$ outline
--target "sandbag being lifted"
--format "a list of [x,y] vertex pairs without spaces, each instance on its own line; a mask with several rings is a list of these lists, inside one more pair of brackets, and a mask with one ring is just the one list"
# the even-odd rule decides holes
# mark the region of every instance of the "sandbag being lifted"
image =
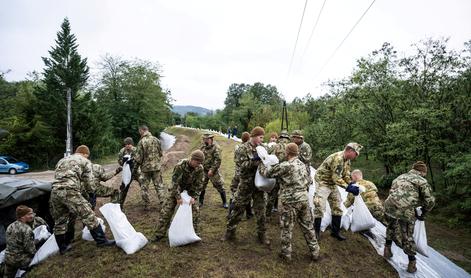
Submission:
[[352,218],[350,230],[353,232],[357,232],[361,231],[368,230],[374,227],[376,222],[362,198],[361,195],[357,195],[354,200]]
[[[255,185],[258,189],[262,191],[269,192],[274,188],[276,183],[276,179],[272,178],[266,178],[261,175],[258,168],[256,172],[255,181],[254,180]],[[260,146],[256,147],[256,148],[258,156],[260,157],[263,164],[265,165],[269,170],[272,165],[279,163],[279,162],[278,158],[274,155],[269,155],[267,151],[264,147]]]
[[192,205],[190,203],[191,198],[185,190],[180,194],[183,202],[178,208],[176,213],[169,228],[168,233],[169,243],[170,247],[175,247],[185,245],[196,242],[202,239],[196,235],[193,225],[192,209]]

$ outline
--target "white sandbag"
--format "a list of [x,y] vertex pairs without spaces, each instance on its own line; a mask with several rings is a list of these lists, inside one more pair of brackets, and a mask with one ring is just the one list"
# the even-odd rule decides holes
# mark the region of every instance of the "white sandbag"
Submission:
[[353,206],[352,220],[351,227],[350,227],[352,232],[357,232],[367,230],[373,228],[375,225],[375,219],[374,219],[362,198],[360,194],[354,198],[356,199],[355,200]]
[[193,225],[192,208],[190,202],[191,198],[186,191],[181,192],[181,196],[183,203],[179,206],[168,231],[168,235],[170,247],[175,247],[185,245],[196,242],[202,239],[196,235]]
[[326,228],[330,225],[332,220],[331,209],[329,204],[330,203],[326,201],[326,208],[321,221],[321,231],[324,232],[325,232]]
[[148,242],[147,238],[141,233],[136,232],[132,225],[129,222],[127,218],[120,208],[120,204],[107,203],[99,209],[105,218],[113,234],[116,245],[124,250],[126,254],[132,254],[143,248]]
[[429,247],[428,247],[426,231],[425,223],[424,221],[416,220],[414,228],[413,238],[417,248],[417,252],[423,255],[424,256],[428,257],[428,251]]
[[316,189],[315,182],[314,182],[309,186],[308,195],[308,202],[311,209],[312,210],[314,210],[314,205],[313,200],[315,192],[315,187]]
[[351,225],[352,220],[353,206],[351,206],[347,209],[342,203],[342,209],[344,212],[341,219],[341,228],[343,228],[345,230],[349,230]]
[[[123,166],[122,177],[122,181],[125,186],[129,186],[130,183],[132,178],[132,174],[129,163],[129,160],[128,160]],[[130,155],[126,155],[123,157],[129,157],[127,158],[130,159]]]
[[[94,241],[94,240],[88,228],[88,227],[85,226],[82,231],[82,239],[88,241]],[[103,232],[107,231],[106,230],[106,227],[104,223],[103,219],[99,218],[97,218],[102,228]]]
[[43,245],[37,251],[30,264],[30,266],[32,266],[38,264],[43,261],[47,258],[58,253],[59,253],[59,248],[56,240],[54,235],[51,235]]
[[5,258],[5,250],[4,250],[0,252],[0,264],[2,264],[4,262]]
[[257,188],[258,189],[265,192],[271,192],[275,186],[276,182],[276,179],[274,178],[268,178],[264,177],[260,174],[259,169],[257,169],[255,177],[255,185]]
[[48,230],[46,225],[40,225],[33,230],[35,242],[46,241],[51,235],[51,234]]
[[279,163],[279,162],[278,158],[274,155],[269,155],[266,149],[262,146],[257,146],[256,149],[257,153],[261,160],[263,164],[267,167],[271,166],[275,164]]

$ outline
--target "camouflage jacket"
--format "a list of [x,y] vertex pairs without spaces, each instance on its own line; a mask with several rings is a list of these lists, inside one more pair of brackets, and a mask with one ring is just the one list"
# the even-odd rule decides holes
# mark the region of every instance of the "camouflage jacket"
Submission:
[[237,151],[235,155],[235,160],[236,164],[240,171],[240,178],[254,178],[260,161],[253,161],[254,156],[257,155],[256,146],[253,146],[248,140],[248,142],[241,144]]
[[160,140],[152,135],[150,132],[146,132],[138,143],[136,152],[134,158],[135,163],[134,168],[135,169],[139,167],[142,172],[146,172],[159,171],[161,166],[160,161],[161,163],[162,152]]
[[306,165],[307,169],[310,169],[312,156],[312,150],[309,144],[305,142],[302,143],[302,144],[298,146],[299,148],[299,159]]
[[34,220],[30,223],[28,223],[33,230],[42,225],[44,225],[48,226],[47,222],[42,218],[38,216],[36,216],[32,219]]
[[[377,194],[378,190],[374,183],[371,182],[366,180],[360,180],[356,182],[357,184],[362,186],[365,188],[365,192],[361,193],[362,198],[367,206],[368,208],[379,205],[382,206],[382,203]],[[351,206],[354,202],[354,197],[355,197],[352,193],[348,193],[347,198],[344,204],[347,208]]]
[[118,154],[118,164],[121,166],[123,166],[124,162],[124,156],[127,155],[131,155],[131,158],[134,158],[137,148],[133,146],[132,146],[131,150],[127,150],[125,147],[121,148],[121,149]]
[[112,178],[117,174],[114,171],[106,173],[104,167],[98,164],[92,164],[92,175],[93,177],[92,182],[86,184],[83,189],[86,193],[95,193],[100,184],[101,181],[105,182]]
[[204,158],[203,167],[205,171],[207,171],[211,170],[215,173],[220,167],[221,163],[221,149],[219,145],[215,143],[212,144],[207,146],[204,144],[201,145],[200,149],[204,154]]
[[409,172],[401,175],[392,182],[392,186],[390,190],[389,195],[385,202],[385,213],[394,218],[406,221],[415,221],[415,208],[420,206],[427,211],[430,211],[433,207],[435,203],[435,199],[432,194],[431,188],[425,178],[421,176],[419,171],[411,170]]
[[89,160],[82,156],[78,154],[74,154],[60,160],[57,164],[55,170],[55,178],[53,182],[52,187],[57,189],[62,188],[75,190],[80,192],[92,182],[93,182],[92,168],[92,164]]
[[240,174],[240,170],[237,164],[237,157],[236,155],[241,144],[237,144],[236,146],[235,144],[234,153],[234,157],[233,159],[234,163],[234,167],[236,175],[239,175]]
[[202,164],[196,168],[191,168],[189,159],[183,159],[178,162],[173,171],[172,180],[172,188],[170,188],[170,196],[174,196],[177,200],[181,198],[180,193],[186,190],[190,196],[196,199],[200,194],[203,187],[204,172]]
[[316,171],[315,178],[316,182],[320,185],[323,184],[329,186],[340,186],[346,188],[351,181],[350,172],[350,160],[344,160],[344,153],[345,152],[341,151],[336,153],[332,154],[326,158]]
[[308,201],[308,188],[309,184],[308,179],[308,174],[304,163],[296,157],[296,158],[273,165],[269,170],[263,164],[260,164],[260,173],[268,178],[275,178],[280,187],[279,196],[279,200],[283,203],[291,203]]
[[278,157],[279,162],[281,162],[285,161],[285,150],[288,143],[290,143],[290,141],[288,139],[284,138],[280,138],[276,144],[270,149],[269,150],[269,154],[272,154]]
[[6,242],[5,261],[10,264],[27,260],[33,258],[36,252],[36,248],[34,242],[34,234],[32,229],[30,225],[17,220],[8,226],[6,233]]

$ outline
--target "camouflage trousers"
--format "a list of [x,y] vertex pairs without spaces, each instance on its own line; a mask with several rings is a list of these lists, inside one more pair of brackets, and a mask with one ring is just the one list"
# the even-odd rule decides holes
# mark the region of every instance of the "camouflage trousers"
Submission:
[[61,188],[63,189],[53,187],[50,199],[50,207],[52,216],[55,222],[54,227],[54,234],[59,235],[65,234],[71,226],[72,228],[77,216],[89,230],[95,229],[99,223],[88,201],[83,197],[79,191]]
[[385,220],[385,210],[383,205],[382,204],[370,203],[366,203],[367,206],[369,210],[375,219],[379,221],[384,224],[386,223]]
[[283,255],[290,256],[292,252],[292,234],[295,222],[295,221],[299,224],[310,252],[314,256],[319,255],[320,248],[317,241],[314,230],[313,218],[312,215],[311,210],[307,201],[303,202],[287,203],[282,203],[280,208],[281,212],[280,217],[281,241],[281,252]]
[[22,258],[18,260],[16,260],[6,259],[3,265],[4,267],[3,272],[4,270],[3,277],[6,278],[12,278],[16,277],[16,272],[20,269],[27,270],[32,259],[32,257],[30,258]]
[[136,181],[141,189],[141,197],[146,205],[148,205],[149,201],[149,199],[148,194],[143,194],[140,178],[141,174],[141,172],[138,168],[138,170],[132,173],[132,178],[130,182],[126,187],[123,182],[122,182],[120,186],[119,199],[119,203],[122,210],[124,208],[124,204],[130,187],[133,181]]
[[[240,175],[238,170],[239,169],[235,169],[233,178],[232,179],[230,189],[232,193],[236,192],[240,181]],[[235,167],[237,168],[237,166]]]
[[238,223],[242,220],[243,215],[246,211],[246,207],[253,199],[253,210],[256,218],[257,226],[257,232],[261,234],[265,233],[266,229],[265,225],[266,219],[266,193],[257,189],[254,183],[254,177],[249,178],[241,178],[239,184],[237,191],[234,195],[234,199],[232,205],[233,207],[228,217],[227,228],[228,231],[234,231],[237,227]]
[[89,201],[93,210],[95,210],[96,204],[96,198],[99,197],[111,197],[111,202],[114,203],[119,203],[120,195],[118,190],[110,187],[105,186],[101,184],[97,186],[95,192],[89,194]]
[[278,182],[273,189],[267,195],[267,203],[266,212],[269,216],[271,214],[271,210],[274,208],[277,208],[278,194],[280,188]]
[[322,218],[325,212],[326,208],[326,203],[328,200],[333,216],[342,216],[341,203],[341,196],[337,186],[332,186],[326,185],[322,183],[318,183],[314,197],[313,201],[315,206],[314,211],[314,218]]
[[203,186],[202,191],[205,191],[210,180],[213,185],[213,186],[219,193],[223,193],[225,192],[224,187],[224,182],[221,174],[219,170],[215,171],[212,177],[209,177],[208,175],[208,171],[205,170],[204,173]]
[[154,171],[150,172],[141,172],[140,178],[141,194],[145,207],[148,207],[150,203],[149,194],[149,185],[153,184],[157,194],[159,208],[162,208],[162,206],[167,194],[167,190],[164,185],[160,171]]
[[[172,196],[165,200],[163,207],[161,208],[159,216],[157,220],[156,236],[164,236],[168,230],[170,226],[172,217],[174,215],[175,209],[177,205],[176,199]],[[192,206],[192,212],[193,226],[196,233],[199,234],[199,206],[196,197],[195,202]]]
[[[400,220],[392,217],[384,213],[385,220],[387,224],[386,235],[386,240],[390,240],[394,241],[397,245],[403,249],[404,253],[410,256],[416,256],[416,245],[414,241],[413,235],[414,231],[414,225],[415,225],[414,221],[410,221]],[[396,233],[400,233],[399,235]]]

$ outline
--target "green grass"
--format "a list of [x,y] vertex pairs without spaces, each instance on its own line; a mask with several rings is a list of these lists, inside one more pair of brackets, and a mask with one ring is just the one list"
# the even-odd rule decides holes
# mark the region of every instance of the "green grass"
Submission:
[[[205,204],[201,211],[202,242],[178,248],[170,248],[167,239],[156,244],[151,242],[136,254],[126,255],[120,248],[96,248],[93,242],[82,241],[78,233],[71,252],[63,256],[54,256],[33,270],[28,277],[213,277],[397,277],[397,273],[375,250],[365,238],[345,231],[348,241],[339,242],[331,238],[326,231],[323,235],[320,243],[322,259],[316,263],[310,263],[308,249],[299,228],[295,227],[293,235],[293,263],[289,265],[279,261],[277,254],[280,248],[278,220],[275,215],[267,222],[268,234],[272,241],[270,248],[258,244],[256,240],[255,219],[241,221],[237,231],[237,242],[229,243],[219,241],[225,231],[227,210],[221,208],[220,196],[210,183],[207,189]],[[133,183],[126,205],[126,214],[131,224],[150,239],[153,235],[158,214],[156,204],[155,191],[151,189],[152,211],[144,212],[140,203],[139,189]],[[216,136],[216,140],[223,149],[222,173],[225,181],[225,188],[228,193],[233,173],[233,153],[235,142],[229,141],[221,136]],[[166,131],[179,137],[183,135],[189,138],[187,153],[198,147],[201,141],[201,134],[196,131],[179,128],[170,128]],[[169,185],[172,167],[163,174],[165,184]],[[82,227],[77,223],[77,231]],[[111,235],[108,228],[107,234]]]

